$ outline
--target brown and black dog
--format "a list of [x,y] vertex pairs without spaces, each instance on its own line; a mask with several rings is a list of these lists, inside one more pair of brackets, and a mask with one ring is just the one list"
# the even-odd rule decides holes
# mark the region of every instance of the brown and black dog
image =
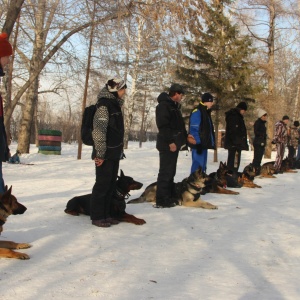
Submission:
[[[201,190],[204,188],[207,176],[202,170],[200,166],[199,168],[188,177],[184,179],[180,182],[174,183],[174,200],[180,205],[188,207],[195,207],[207,209],[217,209],[217,206],[205,201],[200,198]],[[152,202],[156,202],[156,198],[157,182],[154,182],[147,187],[140,197],[134,199],[127,202],[128,204],[135,203]]]
[[205,186],[202,191],[201,194],[211,193],[228,194],[237,195],[240,193],[230,190],[227,189],[227,175],[232,173],[230,172],[228,168],[226,163],[220,162],[219,167],[217,171],[209,174],[205,182]]
[[[8,191],[6,186],[6,190],[4,194],[0,195],[0,235],[3,230],[3,226],[6,222],[9,215],[13,215],[22,214],[26,211],[26,207],[18,202],[15,196],[11,195],[12,186]],[[17,243],[10,241],[0,241],[0,257],[5,258],[30,259],[29,258],[28,254],[13,251],[12,249],[25,249],[31,247],[31,245],[26,243]]]
[[[144,185],[141,183],[136,181],[131,177],[125,176],[122,170],[120,170],[120,176],[118,176],[116,184],[116,189],[111,206],[111,217],[117,219],[118,221],[132,223],[138,225],[142,225],[146,223],[146,221],[138,218],[125,212],[126,206],[125,200],[130,196],[129,192],[132,190],[138,190]],[[65,211],[65,213],[75,216],[77,216],[81,214],[90,215],[90,202],[91,194],[85,194],[87,195],[77,196],[68,201]]]
[[242,187],[255,188],[260,188],[262,187],[258,185],[253,182],[254,178],[256,174],[256,169],[251,163],[244,168],[243,172],[237,172],[233,171],[231,174],[227,173],[227,183],[228,187],[234,187],[238,188]]

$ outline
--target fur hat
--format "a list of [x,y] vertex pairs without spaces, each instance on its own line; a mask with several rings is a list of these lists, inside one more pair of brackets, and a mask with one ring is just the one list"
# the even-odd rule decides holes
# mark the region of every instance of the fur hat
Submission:
[[185,94],[183,87],[179,84],[173,83],[175,84],[172,84],[169,90],[169,92],[176,92],[181,94]]
[[266,111],[262,109],[258,109],[257,111],[257,115],[259,119],[260,118],[264,115],[268,113]]
[[241,102],[235,107],[238,108],[241,110],[243,110],[247,111],[248,105],[247,107],[247,103],[242,101],[243,102]]
[[289,117],[286,115],[285,114],[282,118],[282,120],[289,120]]
[[106,84],[108,91],[112,93],[115,92],[116,92],[122,89],[126,89],[127,87],[127,86],[124,80],[122,79],[117,78],[113,78],[113,79],[108,80]]
[[204,103],[205,102],[213,102],[214,100],[213,101],[213,96],[209,93],[204,93],[201,98],[202,98],[202,102]]
[[1,33],[0,36],[0,57],[4,57],[12,55],[13,51],[12,52],[12,47],[7,38],[8,37],[6,33]]

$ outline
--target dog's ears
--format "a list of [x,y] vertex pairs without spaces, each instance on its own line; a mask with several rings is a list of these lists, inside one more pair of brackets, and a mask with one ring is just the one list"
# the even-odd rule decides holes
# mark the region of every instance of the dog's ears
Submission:
[[[1,195],[0,196],[0,201],[4,204],[9,203],[11,194],[12,186]],[[7,185],[6,188],[7,190]]]
[[125,176],[122,170],[120,170],[120,177],[124,177]]

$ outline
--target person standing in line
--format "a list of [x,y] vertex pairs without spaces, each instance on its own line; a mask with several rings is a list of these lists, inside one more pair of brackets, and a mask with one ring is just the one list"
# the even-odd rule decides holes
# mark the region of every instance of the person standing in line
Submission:
[[116,183],[119,167],[119,162],[123,152],[124,124],[121,108],[123,104],[122,98],[125,94],[127,86],[124,80],[120,79],[109,79],[98,95],[97,108],[94,116],[93,125],[93,130],[92,134],[94,143],[92,157],[95,162],[96,174],[96,181],[93,188],[90,203],[90,216],[93,225],[100,227],[108,227],[120,223],[110,216],[111,203],[114,192],[116,188]]
[[208,149],[215,149],[215,136],[213,123],[211,117],[211,108],[214,104],[213,100],[213,96],[209,93],[204,93],[201,98],[201,102],[192,112],[190,116],[190,120],[188,141],[192,141],[188,144],[192,149],[192,160],[191,173],[195,172],[200,166],[205,173],[207,168],[207,163]]
[[298,139],[299,135],[298,133],[299,121],[294,121],[293,125],[289,128],[290,132],[290,134],[288,144],[288,158],[295,158],[296,156],[296,150],[298,147]]
[[262,158],[264,154],[265,150],[266,143],[267,137],[267,130],[266,126],[267,118],[267,113],[266,111],[262,109],[258,109],[258,119],[255,121],[254,126],[254,138],[253,142],[254,150],[254,155],[252,163],[253,165],[256,168],[258,175],[260,171]]
[[276,149],[277,153],[274,165],[275,173],[273,174],[280,174],[284,173],[280,170],[282,162],[284,156],[285,148],[287,144],[288,140],[288,130],[287,126],[289,122],[289,118],[286,114],[285,116],[283,116],[282,120],[276,122],[275,124],[275,128],[274,137],[272,141],[272,144],[276,144]]
[[230,170],[234,171],[238,171],[240,165],[241,155],[241,151],[244,150],[248,151],[249,149],[247,138],[247,131],[244,120],[244,116],[248,108],[246,102],[241,101],[236,107],[231,109],[225,113],[226,128],[225,137],[224,148],[228,150],[227,165]]
[[[2,166],[2,162],[7,162],[10,156],[10,152],[8,146],[7,137],[5,128],[4,123],[4,117],[3,100],[0,92],[0,194],[3,194],[5,191],[5,186],[3,178]],[[7,39],[7,34],[5,33],[1,33],[0,36],[0,82],[2,77],[6,74],[4,72],[4,67],[8,65],[10,57],[13,53],[11,45]]]
[[154,207],[159,208],[167,208],[176,206],[177,204],[174,198],[175,193],[174,186],[174,178],[176,174],[176,170],[179,151],[186,147],[187,132],[185,126],[185,124],[180,109],[181,108],[180,103],[184,96],[184,91],[182,86],[178,84],[172,84],[169,90],[169,93],[164,92],[159,95],[157,99],[158,103],[156,107],[156,123],[158,130],[156,147],[159,152],[159,171],[157,179],[156,204]]

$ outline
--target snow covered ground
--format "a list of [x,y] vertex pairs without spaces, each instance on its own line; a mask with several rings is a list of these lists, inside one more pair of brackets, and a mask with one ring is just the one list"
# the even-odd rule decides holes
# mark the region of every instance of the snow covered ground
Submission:
[[[84,146],[82,160],[77,160],[77,145],[62,144],[62,156],[49,156],[38,154],[35,146],[31,145],[31,153],[21,157],[22,162],[35,165],[20,165],[4,164],[3,171],[6,184],[13,186],[13,194],[28,208],[24,215],[10,216],[0,239],[31,243],[33,247],[22,251],[30,255],[31,260],[0,259],[0,300],[84,299],[210,299],[215,300],[300,299],[300,237],[299,233],[300,191],[299,173],[277,175],[277,179],[255,179],[262,189],[239,188],[240,195],[206,194],[201,198],[219,206],[218,210],[209,210],[181,207],[165,209],[155,209],[149,203],[127,205],[127,212],[146,220],[147,224],[140,226],[124,223],[107,228],[92,226],[88,216],[73,217],[64,213],[65,205],[73,196],[90,193],[94,182],[94,165],[90,158],[91,147]],[[130,199],[140,195],[146,186],[156,180],[158,169],[158,154],[154,143],[145,143],[141,149],[133,141],[125,152],[127,158],[121,161],[121,170],[145,185],[141,190],[132,192]],[[191,153],[181,152],[178,162],[176,181],[180,181],[190,173]],[[241,169],[252,160],[253,152],[243,152]],[[216,170],[219,163],[212,163],[212,153],[210,151],[208,173]],[[226,150],[219,149],[219,160],[226,161]],[[17,145],[12,145],[11,150],[13,154]]]

